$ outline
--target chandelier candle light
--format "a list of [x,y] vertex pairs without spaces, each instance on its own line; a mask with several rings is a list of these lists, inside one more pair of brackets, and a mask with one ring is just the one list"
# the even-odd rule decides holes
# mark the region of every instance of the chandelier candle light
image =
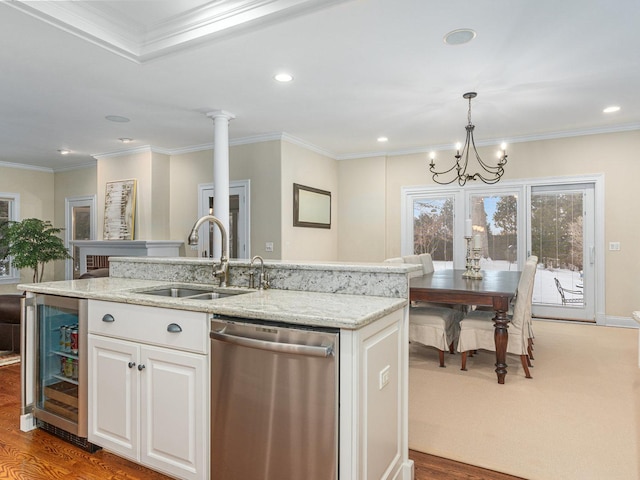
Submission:
[[[466,138],[463,148],[459,142],[456,146],[455,164],[450,168],[442,171],[436,171],[435,166],[435,153],[431,151],[430,158],[430,171],[433,175],[432,177],[435,182],[439,184],[449,184],[457,181],[460,186],[464,186],[469,180],[480,180],[487,184],[496,184],[504,174],[504,167],[507,163],[506,144],[502,144],[497,154],[498,160],[496,165],[491,165],[483,161],[480,157],[476,149],[473,133],[475,127],[471,122],[471,100],[477,96],[477,92],[467,92],[462,97],[469,100],[468,116],[468,123],[465,128],[466,130]],[[469,165],[469,155],[472,148],[478,164],[483,169],[473,174],[466,173]],[[455,176],[448,180],[442,179],[455,170]]]

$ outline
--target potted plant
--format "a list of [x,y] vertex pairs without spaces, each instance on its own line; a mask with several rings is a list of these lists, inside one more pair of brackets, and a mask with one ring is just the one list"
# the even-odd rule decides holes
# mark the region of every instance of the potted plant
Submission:
[[0,260],[5,260],[11,256],[13,266],[18,269],[27,268],[33,269],[33,282],[37,283],[42,280],[45,264],[51,261],[72,258],[65,247],[64,242],[58,235],[63,229],[54,227],[50,221],[45,221],[35,218],[30,218],[20,221],[8,221],[0,224]]

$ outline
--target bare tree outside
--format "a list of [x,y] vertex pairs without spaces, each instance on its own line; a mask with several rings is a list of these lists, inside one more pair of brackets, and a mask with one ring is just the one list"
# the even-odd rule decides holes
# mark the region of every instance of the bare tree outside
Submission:
[[449,198],[435,198],[431,199],[421,199],[414,202],[414,254],[429,253],[435,261],[452,261],[453,257],[453,201]]

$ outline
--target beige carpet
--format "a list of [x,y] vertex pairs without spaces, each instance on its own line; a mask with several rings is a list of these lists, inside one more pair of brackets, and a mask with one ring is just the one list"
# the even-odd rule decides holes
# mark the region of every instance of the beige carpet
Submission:
[[409,445],[412,449],[534,480],[640,480],[640,370],[638,366],[638,330],[571,323],[533,321],[536,335],[532,379],[525,379],[518,357],[508,356],[509,371],[504,386],[496,383],[494,353],[482,352],[468,361],[468,371],[460,371],[460,354],[445,356],[446,368],[438,368],[437,351],[417,345],[410,346],[409,406]]

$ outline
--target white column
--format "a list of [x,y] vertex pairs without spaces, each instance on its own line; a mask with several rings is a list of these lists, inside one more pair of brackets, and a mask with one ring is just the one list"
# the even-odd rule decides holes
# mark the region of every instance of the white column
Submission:
[[[213,215],[217,217],[224,225],[227,231],[227,236],[229,231],[229,121],[235,118],[234,114],[221,110],[218,110],[207,113],[208,117],[213,119],[214,125],[214,143],[213,176],[214,194],[215,198]],[[221,240],[220,233],[217,228],[214,228],[213,258],[219,258],[221,254]]]

